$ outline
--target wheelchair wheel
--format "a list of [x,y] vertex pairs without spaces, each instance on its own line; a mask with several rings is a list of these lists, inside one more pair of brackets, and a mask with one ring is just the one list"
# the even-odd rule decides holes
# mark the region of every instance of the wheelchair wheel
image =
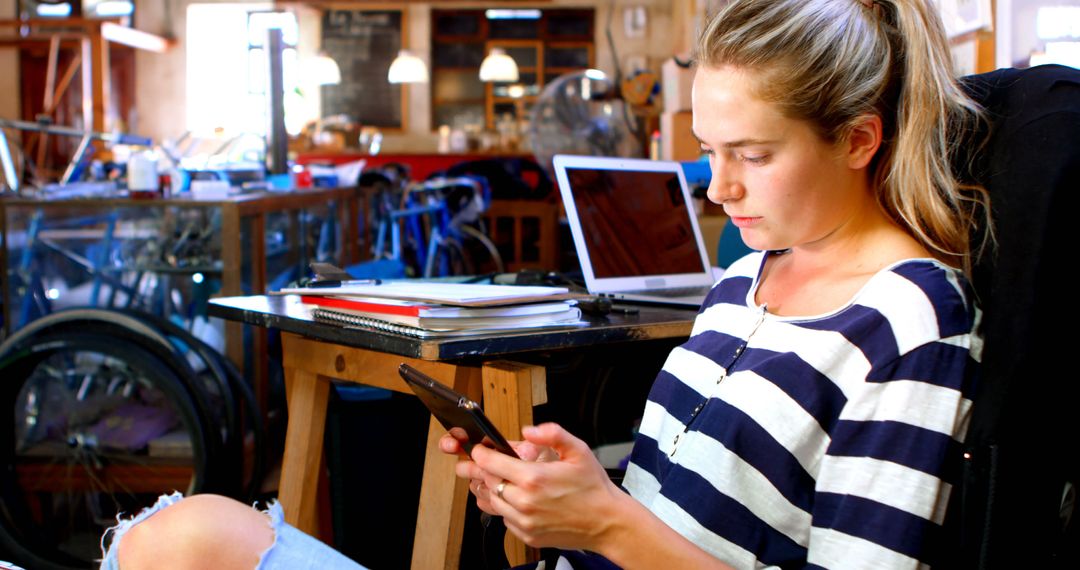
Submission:
[[172,489],[191,493],[206,487],[208,451],[220,440],[177,371],[176,364],[130,339],[102,334],[45,331],[0,354],[0,456],[0,499],[0,547],[10,559],[29,568],[91,568],[100,556],[99,542],[106,529],[116,524],[116,513],[134,513],[153,502],[155,496]]

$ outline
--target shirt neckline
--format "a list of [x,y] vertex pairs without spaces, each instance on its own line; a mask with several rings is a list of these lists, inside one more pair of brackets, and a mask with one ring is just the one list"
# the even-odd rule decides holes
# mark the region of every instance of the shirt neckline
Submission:
[[761,305],[756,302],[756,293],[760,284],[765,265],[770,255],[777,255],[786,253],[791,250],[769,250],[761,252],[762,257],[745,301],[748,307],[763,314],[765,319],[780,322],[808,322],[821,320],[833,317],[842,313],[853,307],[871,284],[885,274],[893,272],[901,266],[913,263],[928,263],[938,268],[950,271],[955,271],[955,269],[934,258],[924,257],[901,259],[879,270],[866,281],[852,296],[848,301],[835,309],[824,313],[813,315],[798,315],[784,316],[771,313],[767,310],[767,304]]

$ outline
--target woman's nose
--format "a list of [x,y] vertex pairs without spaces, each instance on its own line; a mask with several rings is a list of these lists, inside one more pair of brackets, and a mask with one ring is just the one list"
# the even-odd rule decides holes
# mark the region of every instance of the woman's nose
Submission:
[[744,189],[741,183],[733,174],[731,167],[722,164],[722,160],[718,158],[714,158],[711,170],[712,174],[707,192],[708,198],[714,203],[719,204],[740,199],[743,195]]

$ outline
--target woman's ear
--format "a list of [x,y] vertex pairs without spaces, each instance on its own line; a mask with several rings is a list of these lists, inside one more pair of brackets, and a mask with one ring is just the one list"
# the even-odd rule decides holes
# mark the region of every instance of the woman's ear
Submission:
[[847,157],[849,167],[855,169],[868,168],[882,143],[882,134],[883,130],[881,118],[877,115],[865,115],[858,118],[849,130],[844,140],[843,149]]

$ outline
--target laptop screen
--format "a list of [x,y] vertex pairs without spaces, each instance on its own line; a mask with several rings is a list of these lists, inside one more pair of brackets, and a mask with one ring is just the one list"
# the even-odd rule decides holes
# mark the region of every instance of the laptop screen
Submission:
[[686,204],[677,174],[673,172],[619,170],[567,167],[566,173],[580,221],[595,278],[608,278],[697,273],[710,270],[702,262],[690,216],[691,212]]

